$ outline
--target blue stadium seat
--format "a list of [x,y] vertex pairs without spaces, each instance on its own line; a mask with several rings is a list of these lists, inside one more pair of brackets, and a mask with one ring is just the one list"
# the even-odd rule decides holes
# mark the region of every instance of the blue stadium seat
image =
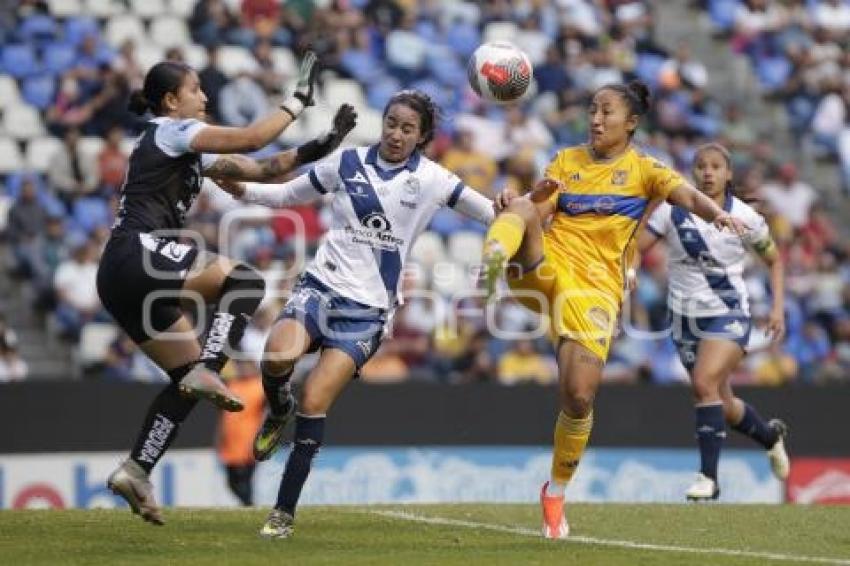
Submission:
[[480,33],[476,27],[467,23],[459,22],[452,25],[446,33],[446,40],[450,48],[465,61],[469,58],[481,42]]
[[38,192],[41,193],[46,192],[46,185],[44,179],[39,175],[29,172],[17,172],[9,174],[6,178],[5,185],[6,189],[5,193],[14,200],[18,198],[22,186],[25,179],[31,179],[35,182]]
[[376,81],[368,84],[367,85],[367,102],[371,108],[382,110],[391,97],[401,88],[401,84],[396,78],[385,76]]
[[63,42],[54,42],[45,46],[42,57],[42,61],[45,71],[56,74],[60,74],[74,66],[77,59],[76,50],[76,46],[72,44]]
[[64,38],[66,42],[72,45],[79,45],[85,37],[92,34],[100,36],[100,30],[96,20],[90,17],[81,16],[68,19],[65,24],[64,33]]
[[466,81],[467,77],[466,69],[458,61],[451,50],[446,47],[438,46],[430,51],[426,58],[426,65],[431,75],[444,85],[451,87],[462,84]]
[[28,44],[40,46],[57,38],[59,31],[59,27],[54,19],[48,15],[40,14],[34,14],[24,19],[18,27],[17,34],[21,41]]
[[40,110],[44,110],[48,108],[53,101],[56,85],[56,81],[53,75],[45,74],[24,79],[22,86],[22,96],[25,101]]
[[667,59],[659,55],[650,53],[640,53],[638,55],[634,72],[640,79],[648,84],[652,88],[656,87],[658,83],[658,79],[659,71]]
[[711,21],[718,30],[723,31],[730,31],[734,25],[735,13],[740,3],[738,0],[710,0],[708,6],[708,11]]
[[38,74],[40,70],[34,47],[26,44],[8,44],[3,47],[2,54],[2,71],[18,79]]
[[351,49],[344,52],[341,57],[340,62],[341,67],[347,72],[356,80],[364,84],[368,84],[380,78],[383,73],[382,64],[370,53],[360,50]]
[[108,205],[103,199],[95,197],[84,197],[79,199],[74,203],[73,210],[73,220],[77,226],[89,233],[99,226],[109,226],[111,222],[111,214]]

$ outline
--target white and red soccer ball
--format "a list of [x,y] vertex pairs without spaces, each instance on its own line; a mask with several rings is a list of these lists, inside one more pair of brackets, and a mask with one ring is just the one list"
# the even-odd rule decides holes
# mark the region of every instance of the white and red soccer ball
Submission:
[[471,87],[480,97],[490,102],[501,104],[506,104],[518,101],[526,94],[531,84],[533,76],[533,70],[530,60],[524,52],[509,42],[500,41],[483,44],[477,48],[471,57],[467,66],[468,78]]

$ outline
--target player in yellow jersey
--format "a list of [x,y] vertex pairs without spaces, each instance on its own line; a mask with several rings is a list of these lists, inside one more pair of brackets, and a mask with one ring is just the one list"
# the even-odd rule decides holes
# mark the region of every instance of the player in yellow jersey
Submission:
[[515,296],[525,305],[549,317],[553,335],[557,337],[556,352],[559,370],[560,413],[555,424],[551,478],[541,489],[544,537],[565,538],[569,530],[563,510],[565,488],[578,466],[592,427],[594,397],[600,382],[623,295],[625,258],[642,218],[653,200],[665,200],[688,210],[720,228],[743,234],[747,228],[664,164],[644,154],[630,143],[641,117],[649,108],[649,90],[643,83],[605,85],[594,94],[588,108],[590,143],[561,150],[547,167],[546,178],[525,198],[506,191],[497,199],[496,206],[500,212],[486,236],[483,259],[488,296],[493,294],[497,280],[504,273]]

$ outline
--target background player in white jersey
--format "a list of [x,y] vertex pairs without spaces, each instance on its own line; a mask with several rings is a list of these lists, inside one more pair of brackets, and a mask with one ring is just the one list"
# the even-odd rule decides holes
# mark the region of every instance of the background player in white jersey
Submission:
[[646,251],[660,239],[665,239],[668,245],[669,294],[668,299],[673,338],[682,362],[690,373],[695,400],[696,430],[701,459],[701,469],[696,481],[687,491],[687,498],[693,500],[716,499],[719,495],[717,476],[718,461],[727,423],[734,429],[752,438],[766,449],[775,475],[780,479],[788,477],[789,465],[783,439],[787,431],[783,422],[776,418],[766,423],[752,407],[733,394],[729,381],[730,374],[743,358],[751,329],[751,319],[743,274],[748,251],[752,250],[770,266],[773,306],[766,330],[774,341],[781,341],[785,332],[783,295],[784,291],[784,268],[764,218],[747,204],[732,195],[731,189],[732,171],[730,155],[721,144],[711,143],[700,147],[696,153],[693,172],[697,186],[727,211],[745,222],[750,230],[744,237],[720,231],[710,224],[680,208],[663,203],[653,213],[639,239],[640,251]]
[[288,459],[275,506],[260,534],[281,539],[292,535],[296,504],[313,458],[322,444],[326,414],[336,398],[377,349],[390,313],[400,300],[400,276],[412,245],[437,210],[445,205],[486,224],[494,217],[491,201],[465,185],[457,176],[425,157],[420,150],[432,139],[438,110],[427,94],[408,90],[395,94],[384,109],[381,141],[375,145],[344,150],[317,164],[309,173],[282,185],[230,186],[230,190],[243,201],[279,207],[312,201],[326,194],[332,194],[333,224],[315,258],[299,280],[277,323],[270,332],[262,365],[263,382],[271,410],[255,440],[254,451],[257,460],[265,460],[279,447],[283,429],[297,409],[288,381],[295,364],[304,353],[321,348],[320,360],[304,382],[300,410],[296,416],[294,447]]

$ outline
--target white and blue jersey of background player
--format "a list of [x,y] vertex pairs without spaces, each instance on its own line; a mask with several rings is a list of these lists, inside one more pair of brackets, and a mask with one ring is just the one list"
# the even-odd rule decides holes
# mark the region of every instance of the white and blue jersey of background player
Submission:
[[494,217],[492,201],[467,186],[454,174],[415,150],[405,163],[393,164],[384,161],[378,154],[378,145],[341,150],[315,165],[308,173],[282,185],[248,185],[242,201],[280,207],[313,201],[325,195],[332,195],[332,224],[314,259],[297,283],[281,315],[300,320],[311,335],[311,350],[322,347],[341,349],[350,355],[359,369],[375,351],[383,335],[384,327],[392,310],[403,299],[400,295],[401,274],[415,239],[425,230],[436,211],[445,205],[488,225]]
[[751,207],[728,192],[724,204],[724,210],[743,221],[749,229],[743,237],[721,230],[680,208],[663,202],[648,220],[647,229],[660,238],[664,238],[668,245],[668,306],[671,316],[673,338],[683,364],[690,371],[694,367],[699,341],[710,338],[731,340],[746,348],[751,330],[751,322],[747,291],[743,275],[747,260],[749,249],[770,238],[769,229],[763,217]]

